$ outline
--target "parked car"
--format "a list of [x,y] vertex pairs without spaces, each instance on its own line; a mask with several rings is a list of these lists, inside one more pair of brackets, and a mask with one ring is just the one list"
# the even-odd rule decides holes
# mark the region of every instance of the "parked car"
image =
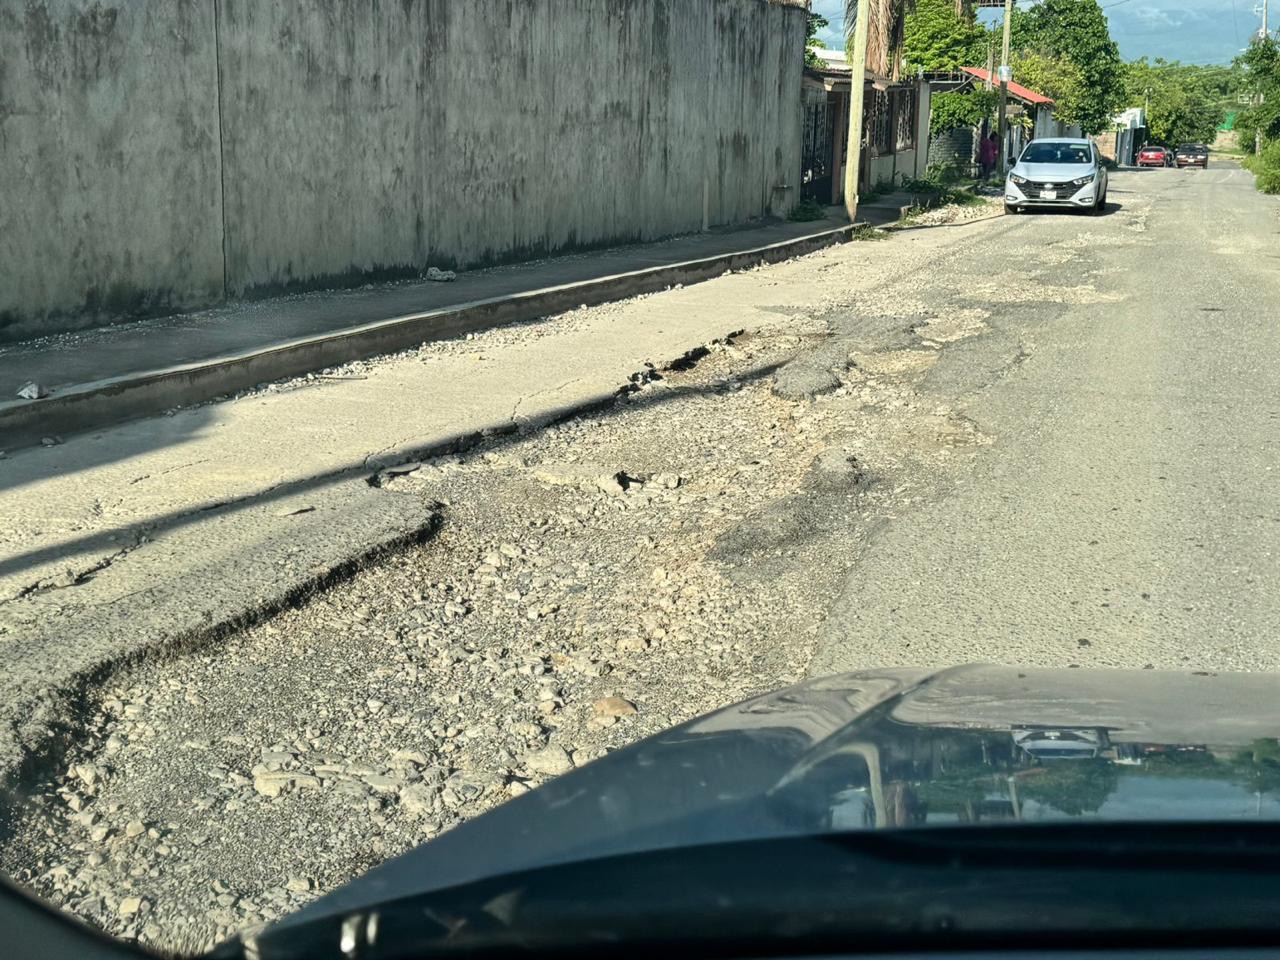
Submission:
[[1140,167],[1169,167],[1173,165],[1173,153],[1168,148],[1161,146],[1144,146],[1139,152],[1136,164]]
[[1178,147],[1175,156],[1175,163],[1178,168],[1193,166],[1198,166],[1203,169],[1207,169],[1209,151],[1207,146],[1200,144],[1185,144]]
[[1107,170],[1095,145],[1089,139],[1073,138],[1036,139],[1028,144],[1007,177],[1005,188],[1005,210],[1010,213],[1040,207],[1065,207],[1099,213],[1105,208],[1108,183]]

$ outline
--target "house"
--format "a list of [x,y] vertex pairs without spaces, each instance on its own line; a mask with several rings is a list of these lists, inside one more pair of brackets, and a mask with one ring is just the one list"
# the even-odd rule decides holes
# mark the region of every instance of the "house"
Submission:
[[[897,81],[892,73],[864,70],[864,111],[862,121],[862,159],[859,177],[859,193],[866,193],[875,186],[923,176],[928,159],[929,84],[921,77]],[[843,52],[823,50],[817,52],[822,64],[805,69],[802,90],[804,117],[802,158],[801,199],[813,199],[822,204],[838,204],[844,202],[844,174],[847,157],[847,137],[853,76]]]
[[1141,107],[1132,107],[1113,117],[1112,129],[1101,134],[1097,138],[1098,150],[1108,158],[1122,165],[1131,165],[1135,163],[1137,152],[1146,141],[1147,125],[1145,110]]
[[[1048,96],[1016,82],[1009,82],[1007,114],[1010,120],[1006,145],[1006,157],[1016,158],[1029,140],[1050,137],[1080,137],[1079,126],[1062,123],[1054,115],[1054,100]],[[930,145],[931,155],[938,160],[954,159],[962,165],[976,167],[976,147],[978,140],[990,132],[989,126],[985,124],[979,128],[945,131],[935,136]],[[926,76],[934,93],[962,91],[981,85],[991,89],[998,89],[998,80],[986,68],[966,67],[953,73],[931,73]]]

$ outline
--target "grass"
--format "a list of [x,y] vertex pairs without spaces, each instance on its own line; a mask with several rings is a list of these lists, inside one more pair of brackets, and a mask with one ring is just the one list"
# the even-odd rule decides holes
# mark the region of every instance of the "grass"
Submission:
[[861,224],[855,226],[851,234],[851,239],[855,241],[875,241],[887,239],[890,236],[887,230],[875,227],[868,224]]
[[1246,154],[1241,159],[1242,166],[1254,174],[1258,191],[1269,194],[1280,194],[1280,140],[1274,140],[1266,145],[1260,154]]

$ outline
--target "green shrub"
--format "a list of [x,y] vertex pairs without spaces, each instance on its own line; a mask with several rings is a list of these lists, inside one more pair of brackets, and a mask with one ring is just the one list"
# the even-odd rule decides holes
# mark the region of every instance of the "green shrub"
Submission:
[[1268,194],[1280,194],[1280,138],[1266,144],[1260,154],[1244,156],[1241,164],[1255,175],[1257,189]]
[[929,178],[927,175],[923,178],[904,178],[901,185],[904,190],[910,193],[916,194],[929,193],[940,193],[943,189],[940,183]]
[[824,208],[815,200],[810,197],[801,201],[794,207],[789,216],[789,220],[804,222],[824,219],[825,215]]

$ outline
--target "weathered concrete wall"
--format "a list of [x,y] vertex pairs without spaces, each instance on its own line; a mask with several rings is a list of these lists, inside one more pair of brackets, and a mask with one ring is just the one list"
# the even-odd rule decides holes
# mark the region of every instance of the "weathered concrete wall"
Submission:
[[16,209],[0,210],[0,313],[21,333],[100,321],[104,311],[141,312],[281,289],[416,274],[429,264],[467,267],[610,243],[650,239],[701,228],[706,204],[710,224],[727,224],[782,211],[794,202],[802,133],[799,103],[805,22],[804,9],[763,0],[144,0],[112,7],[87,0],[0,0],[0,190],[21,195]]
[[213,7],[210,0],[172,0],[104,5],[76,0],[0,0],[0,340],[95,324],[111,317],[165,310],[209,302],[223,293],[220,177]]
[[286,0],[223,0],[220,28],[227,198],[228,278],[232,293],[367,274],[417,273],[426,263],[464,267],[604,243],[648,239],[701,228],[705,177],[712,224],[738,222],[768,213],[775,187],[794,184],[799,155],[799,93],[804,11],[755,0]]

